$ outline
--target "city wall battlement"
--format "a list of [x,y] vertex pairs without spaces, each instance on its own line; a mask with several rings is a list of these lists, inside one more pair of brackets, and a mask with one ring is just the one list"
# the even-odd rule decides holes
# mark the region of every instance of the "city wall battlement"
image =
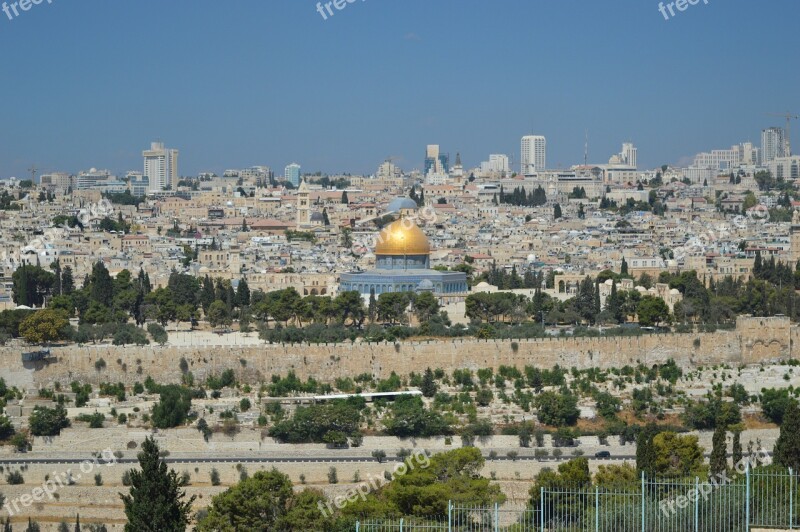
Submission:
[[293,371],[301,378],[313,377],[320,381],[331,382],[336,378],[368,373],[377,378],[385,378],[393,371],[400,375],[423,371],[427,368],[442,368],[449,373],[458,368],[480,369],[506,366],[550,368],[555,365],[584,369],[592,367],[608,368],[639,364],[652,365],[672,359],[684,367],[724,364],[734,365],[767,362],[795,357],[792,346],[800,333],[785,317],[763,318],[739,317],[736,329],[711,333],[647,335],[641,336],[593,338],[555,338],[524,340],[479,340],[474,338],[423,342],[331,344],[314,345],[184,346],[70,346],[51,349],[52,359],[48,362],[22,363],[21,354],[24,348],[0,347],[0,373],[9,384],[27,389],[52,386],[56,382],[66,385],[75,380],[97,384],[104,382],[121,382],[130,385],[151,375],[158,383],[180,383],[182,378],[181,360],[185,359],[197,382],[232,368],[240,381],[254,383]]

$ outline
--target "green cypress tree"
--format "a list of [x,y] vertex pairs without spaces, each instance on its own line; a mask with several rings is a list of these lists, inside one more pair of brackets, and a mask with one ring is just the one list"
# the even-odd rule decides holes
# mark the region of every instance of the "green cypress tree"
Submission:
[[81,532],[81,528],[79,514],[77,514],[76,517],[76,521],[75,525],[74,532]]
[[194,496],[187,500],[183,482],[175,471],[168,468],[166,463],[160,458],[158,444],[151,438],[147,438],[142,445],[138,458],[141,470],[130,470],[131,489],[128,495],[120,494],[128,521],[125,527],[125,532],[185,532],[190,519],[190,514]]
[[732,449],[732,453],[733,467],[735,468],[743,459],[743,454],[741,442],[741,430],[734,430],[733,435]]
[[722,424],[718,424],[714,432],[712,440],[712,450],[710,458],[710,471],[712,475],[720,474],[725,472],[727,468],[727,457],[726,432],[725,428]]
[[785,412],[780,428],[780,434],[773,451],[773,457],[776,464],[787,468],[791,468],[795,471],[800,470],[800,408],[795,401],[791,401]]
[[237,302],[237,306],[241,307],[250,306],[250,298],[251,294],[249,288],[246,278],[242,278],[239,283],[237,287],[236,298]]
[[110,308],[113,300],[113,282],[107,269],[103,263],[98,261],[93,267],[90,282],[90,293],[91,299]]
[[424,396],[430,398],[435,397],[438,387],[435,382],[433,371],[428,367],[424,374],[422,383],[420,389]]
[[656,454],[653,444],[653,439],[659,432],[657,426],[653,423],[648,423],[639,433],[637,439],[636,456],[637,472],[643,472],[648,475],[653,475],[655,470]]
[[13,530],[12,526],[10,522],[10,517],[6,517],[3,528],[3,532],[13,532]]
[[372,287],[370,290],[370,295],[368,309],[368,316],[370,323],[374,323],[377,316],[377,301],[375,291]]

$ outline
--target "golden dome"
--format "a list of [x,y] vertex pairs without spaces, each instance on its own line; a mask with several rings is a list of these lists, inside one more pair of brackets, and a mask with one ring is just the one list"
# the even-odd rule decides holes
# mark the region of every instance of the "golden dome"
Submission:
[[403,256],[404,255],[429,255],[431,250],[429,242],[423,231],[413,222],[410,219],[404,218],[396,221],[383,228],[380,232],[377,238],[377,244],[375,248],[375,255]]

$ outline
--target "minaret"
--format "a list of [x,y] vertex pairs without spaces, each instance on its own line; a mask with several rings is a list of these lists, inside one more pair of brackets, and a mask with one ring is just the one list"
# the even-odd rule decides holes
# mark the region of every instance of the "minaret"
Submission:
[[304,179],[303,179],[298,189],[297,206],[297,228],[310,226],[310,196],[308,187]]
[[464,174],[463,170],[463,166],[461,160],[460,153],[457,153],[456,157],[455,164],[452,169],[452,176],[457,179],[462,179]]
[[800,212],[794,210],[790,230],[790,253],[791,261],[790,265],[793,269],[800,259]]

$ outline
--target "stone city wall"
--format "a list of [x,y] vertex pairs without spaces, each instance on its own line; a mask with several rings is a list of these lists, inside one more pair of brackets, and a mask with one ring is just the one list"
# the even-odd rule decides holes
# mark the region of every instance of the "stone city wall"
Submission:
[[228,369],[234,369],[240,381],[253,383],[293,371],[301,378],[312,377],[330,383],[336,378],[368,373],[378,378],[385,378],[393,371],[401,375],[423,371],[427,368],[442,368],[449,372],[457,368],[497,368],[501,365],[522,367],[526,365],[549,368],[557,364],[569,368],[608,368],[641,363],[651,365],[673,359],[683,367],[726,363],[731,365],[750,364],[794,357],[791,340],[800,334],[785,318],[744,318],[739,318],[736,330],[711,333],[647,335],[635,337],[534,339],[517,341],[464,339],[423,342],[332,344],[325,345],[189,346],[127,346],[71,346],[52,349],[53,362],[22,363],[20,354],[25,349],[5,347],[0,350],[0,373],[8,383],[27,389],[50,386],[57,381],[66,386],[74,380],[96,384],[103,382],[122,382],[129,385],[151,376],[159,383],[177,383],[181,381],[181,360],[185,359],[197,382]]

